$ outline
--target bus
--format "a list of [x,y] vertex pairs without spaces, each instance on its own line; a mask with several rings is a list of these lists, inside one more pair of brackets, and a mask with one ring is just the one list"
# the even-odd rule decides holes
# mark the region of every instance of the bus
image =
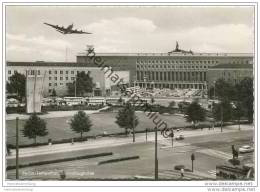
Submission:
[[77,105],[83,105],[87,102],[86,101],[83,97],[64,97],[63,100],[65,101],[66,105],[70,106]]
[[86,99],[86,103],[89,105],[93,105],[91,106],[98,105],[104,105],[105,103],[106,102],[104,97],[87,97]]
[[110,98],[106,98],[106,104],[114,106],[119,105],[123,105],[125,103],[125,99],[121,97],[122,100],[121,104],[120,101],[119,103],[120,97],[108,97]]

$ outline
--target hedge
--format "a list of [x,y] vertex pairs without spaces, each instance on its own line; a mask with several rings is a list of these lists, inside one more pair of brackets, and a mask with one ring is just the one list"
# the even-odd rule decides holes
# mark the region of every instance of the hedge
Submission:
[[[45,113],[49,111],[65,111],[82,110],[97,110],[102,108],[104,106],[100,105],[96,105],[92,106],[88,105],[76,105],[70,106],[66,105],[62,106],[51,105],[49,106],[42,106],[41,109],[42,112]],[[26,108],[25,106],[21,107],[21,106],[19,107],[6,107],[6,112],[7,114],[18,113],[26,113]]]
[[[64,162],[69,161],[71,161],[85,159],[100,157],[105,156],[113,155],[113,153],[111,152],[105,152],[107,153],[102,153],[87,155],[75,157],[72,157],[60,159],[51,160],[35,162],[29,163],[27,164],[23,164],[19,165],[19,168],[23,168],[32,166],[36,166],[48,164]],[[15,164],[14,166],[7,166],[6,170],[11,170],[16,168]]]
[[138,156],[131,156],[129,157],[125,157],[113,159],[105,160],[106,161],[101,161],[97,164],[99,165],[109,163],[113,163],[123,161],[137,159],[141,158]]
[[88,105],[76,105],[70,106],[66,105],[62,106],[51,105],[49,106],[42,106],[42,111],[65,111],[82,110],[97,110],[103,107],[103,105],[96,105],[92,106]]
[[23,107],[21,106],[19,107],[6,107],[6,112],[7,114],[18,113],[18,114],[22,113],[26,113],[26,108],[24,105]]
[[[33,147],[46,145],[50,144],[48,142],[44,142],[42,143],[38,143],[34,144],[36,143],[29,144],[19,145],[19,148]],[[67,139],[55,140],[50,143],[55,144],[71,143],[72,139],[73,138],[69,138]],[[95,136],[87,136],[89,137],[84,137],[81,139],[80,137],[74,138],[73,139],[74,142],[81,142],[86,141],[90,138],[95,138]],[[13,149],[17,147],[16,146],[12,144],[8,144],[8,147]]]
[[183,165],[175,165],[174,168],[174,170],[178,170],[185,169],[185,166]]

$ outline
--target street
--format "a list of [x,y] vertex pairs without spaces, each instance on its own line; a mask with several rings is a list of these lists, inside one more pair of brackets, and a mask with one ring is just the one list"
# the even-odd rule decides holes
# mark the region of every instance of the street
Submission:
[[[27,149],[21,149],[20,154],[20,164],[39,161],[63,158],[105,152],[113,152],[112,156],[101,157],[89,159],[49,164],[24,168],[20,168],[20,179],[60,179],[59,173],[64,170],[66,174],[66,179],[77,179],[81,180],[88,179],[134,179],[135,176],[143,176],[150,178],[154,178],[154,133],[149,133],[147,143],[144,134],[138,134],[136,138],[136,143],[132,143],[132,138],[104,138],[82,143],[53,145],[54,146],[45,146]],[[213,130],[204,130],[184,131],[180,133],[184,135],[186,139],[179,141],[174,140],[174,147],[171,146],[171,139],[164,139],[159,133],[158,144],[159,179],[172,180],[176,180],[180,179],[180,173],[174,170],[174,165],[184,165],[186,169],[191,169],[191,162],[190,157],[193,152],[195,156],[194,167],[194,173],[188,173],[187,179],[196,178],[216,179],[216,166],[227,162],[227,160],[232,158],[231,144],[237,148],[246,144],[253,145],[253,128],[244,124],[239,132],[235,126],[226,127],[222,134],[218,127]],[[97,165],[100,161],[122,157],[134,156],[139,155],[140,159]],[[15,154],[14,151],[7,161],[7,165],[15,165]],[[15,179],[15,170],[8,170],[7,179]],[[239,158],[252,158],[252,153],[239,155]]]

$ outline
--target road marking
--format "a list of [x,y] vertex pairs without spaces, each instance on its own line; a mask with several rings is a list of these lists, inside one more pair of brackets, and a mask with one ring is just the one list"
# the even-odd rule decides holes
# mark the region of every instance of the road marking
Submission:
[[205,154],[211,156],[222,159],[227,160],[231,159],[233,158],[232,154],[223,152],[221,151],[216,150],[212,149],[200,149],[202,150],[198,150],[197,152]]
[[207,172],[211,175],[216,176],[216,170],[212,169],[214,170],[210,170]]

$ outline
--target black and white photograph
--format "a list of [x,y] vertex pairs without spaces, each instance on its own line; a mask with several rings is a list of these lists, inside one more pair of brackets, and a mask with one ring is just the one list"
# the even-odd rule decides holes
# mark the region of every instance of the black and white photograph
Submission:
[[2,127],[2,152],[3,186],[17,186],[24,182],[38,183],[44,187],[49,181],[63,187],[65,183],[81,181],[82,186],[87,186],[89,182],[103,182],[110,183],[119,182],[123,185],[149,185],[186,186],[191,185],[207,187],[204,191],[213,191],[214,187],[227,186],[242,187],[236,190],[257,191],[258,184],[257,179],[257,82],[257,16],[258,6],[257,2],[247,3],[182,3],[131,3],[81,3],[7,3],[2,3]]

